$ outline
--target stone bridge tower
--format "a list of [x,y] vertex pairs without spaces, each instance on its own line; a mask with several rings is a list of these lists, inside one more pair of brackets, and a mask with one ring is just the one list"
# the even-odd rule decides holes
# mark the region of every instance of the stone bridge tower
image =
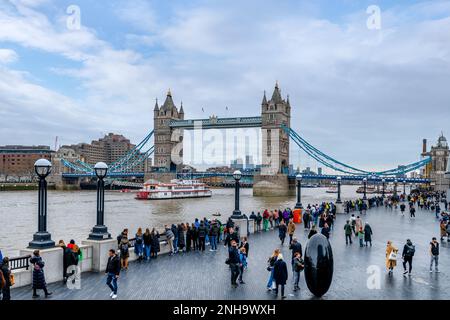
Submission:
[[264,94],[261,106],[261,112],[262,124],[261,128],[262,138],[262,163],[261,174],[254,177],[253,195],[258,196],[282,196],[295,194],[295,181],[289,181],[288,177],[289,169],[289,135],[282,129],[282,124],[290,128],[291,107],[288,95],[285,101],[282,97],[281,92],[277,82],[271,98],[268,102],[265,92]]
[[158,101],[156,101],[154,112],[154,166],[159,167],[161,170],[174,172],[176,170],[176,166],[171,156],[172,150],[179,141],[174,140],[172,136],[173,131],[170,126],[170,120],[184,120],[184,113],[182,103],[179,111],[173,101],[171,91],[169,90],[164,103],[160,108],[158,105]]

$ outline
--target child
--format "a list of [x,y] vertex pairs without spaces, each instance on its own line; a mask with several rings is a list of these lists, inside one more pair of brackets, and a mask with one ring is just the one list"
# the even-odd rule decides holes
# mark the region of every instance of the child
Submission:
[[245,284],[242,277],[243,277],[244,270],[247,269],[247,260],[246,251],[245,247],[241,247],[239,257],[240,257],[239,276],[239,283],[241,284]]
[[360,245],[360,247],[363,247],[364,245],[363,240],[364,242],[364,231],[362,227],[360,227],[358,232],[358,236]]

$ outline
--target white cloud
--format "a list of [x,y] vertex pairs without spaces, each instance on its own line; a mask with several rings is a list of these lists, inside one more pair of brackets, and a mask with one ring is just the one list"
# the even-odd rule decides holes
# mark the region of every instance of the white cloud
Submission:
[[14,50],[8,49],[1,49],[0,47],[0,63],[4,63],[5,64],[14,62],[18,60],[18,56],[16,52]]

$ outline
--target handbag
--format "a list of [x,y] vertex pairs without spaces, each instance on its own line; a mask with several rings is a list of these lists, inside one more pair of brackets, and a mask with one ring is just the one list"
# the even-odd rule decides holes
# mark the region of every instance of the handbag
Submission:
[[389,256],[388,260],[396,261],[397,259],[397,253],[396,253],[393,251],[392,251]]

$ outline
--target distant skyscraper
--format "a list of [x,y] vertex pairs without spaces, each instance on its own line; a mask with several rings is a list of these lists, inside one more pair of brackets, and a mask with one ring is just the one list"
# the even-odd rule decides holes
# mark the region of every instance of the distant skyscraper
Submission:
[[251,155],[246,155],[245,160],[245,169],[252,169],[250,170],[254,169],[253,158],[253,156]]
[[323,171],[321,167],[319,167],[318,170],[318,175],[322,175]]

